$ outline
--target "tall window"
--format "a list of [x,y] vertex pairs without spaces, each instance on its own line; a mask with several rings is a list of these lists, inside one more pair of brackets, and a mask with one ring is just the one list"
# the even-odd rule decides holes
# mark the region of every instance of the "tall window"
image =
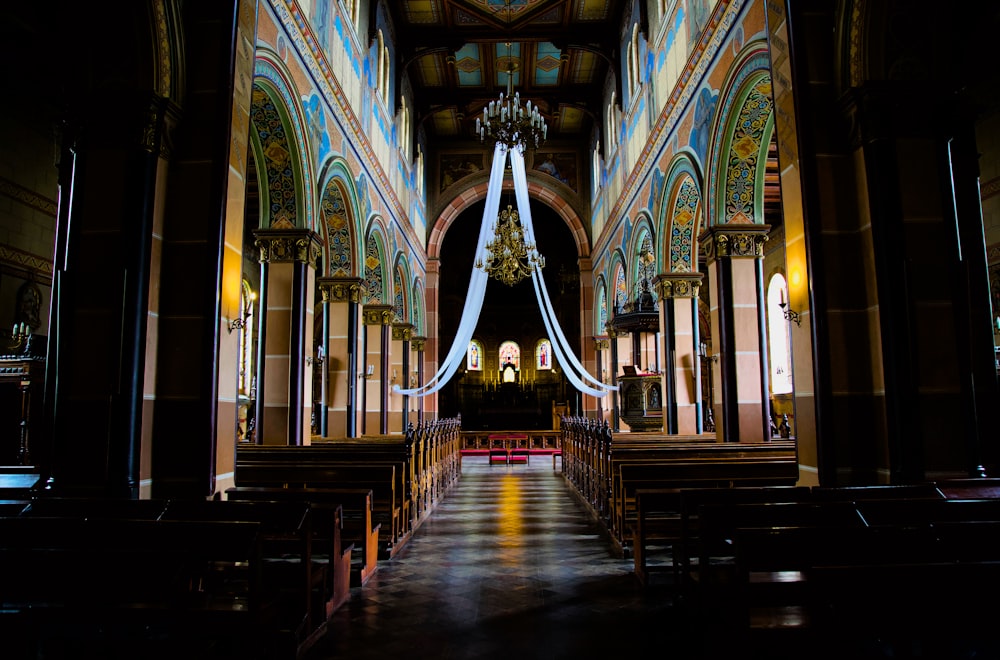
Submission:
[[535,352],[536,364],[536,369],[541,370],[548,370],[552,369],[552,347],[550,341],[547,339],[542,339],[537,343]]
[[241,294],[240,309],[246,310],[246,317],[240,330],[239,341],[239,393],[251,398],[251,391],[254,385],[253,381],[254,377],[253,352],[255,305],[256,296],[253,292],[248,282],[244,280],[241,287]]
[[505,341],[500,346],[498,354],[499,354],[500,368],[503,369],[507,365],[512,365],[514,370],[519,370],[520,366],[520,349],[518,343],[511,341]]
[[776,274],[771,279],[768,287],[767,298],[769,346],[770,357],[771,387],[773,394],[784,394],[793,392],[791,368],[791,360],[788,329],[788,322],[784,317],[784,309],[780,306],[788,300],[787,287],[785,279],[781,274]]
[[470,341],[467,350],[467,369],[470,371],[482,371],[484,354],[482,343],[474,339]]

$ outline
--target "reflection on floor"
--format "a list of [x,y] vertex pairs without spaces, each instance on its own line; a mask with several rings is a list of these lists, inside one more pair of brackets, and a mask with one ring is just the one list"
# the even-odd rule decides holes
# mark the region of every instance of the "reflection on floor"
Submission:
[[461,479],[398,556],[381,564],[375,576],[362,588],[354,589],[351,601],[334,614],[328,635],[310,652],[310,659],[421,658],[646,658],[650,651],[671,649],[670,657],[686,657],[680,649],[697,647],[677,620],[669,596],[659,589],[642,590],[633,576],[631,561],[612,556],[610,545],[549,458],[508,466],[490,466],[487,457],[465,457]]

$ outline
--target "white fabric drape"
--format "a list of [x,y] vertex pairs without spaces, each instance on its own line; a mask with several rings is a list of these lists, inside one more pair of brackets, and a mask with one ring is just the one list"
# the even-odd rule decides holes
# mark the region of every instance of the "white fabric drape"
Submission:
[[[468,346],[479,320],[489,276],[484,269],[473,266],[466,303],[453,344],[438,371],[427,383],[417,388],[403,389],[398,385],[393,385],[393,391],[404,395],[422,397],[436,392],[448,382],[466,358]],[[603,397],[611,390],[618,390],[617,386],[604,384],[591,376],[576,358],[558,323],[536,259],[530,259],[534,288],[548,336],[556,338],[552,343],[555,356],[572,385],[581,392],[597,397]],[[486,245],[494,240],[496,218],[498,217],[504,170],[508,156],[508,149],[498,141],[495,149],[485,207],[475,257],[475,264],[485,263],[488,259]],[[536,245],[530,210],[523,154],[519,147],[509,151],[519,218],[526,243]],[[593,388],[582,382],[581,376],[599,387]],[[537,247],[529,257],[537,257]]]

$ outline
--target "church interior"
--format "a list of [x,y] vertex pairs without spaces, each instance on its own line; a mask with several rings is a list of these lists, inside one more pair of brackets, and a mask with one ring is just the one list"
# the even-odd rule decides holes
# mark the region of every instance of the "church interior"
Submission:
[[[852,493],[850,517],[872,521],[884,511],[854,506],[864,493],[914,492],[912,500],[976,500],[975,532],[961,547],[990,545],[1000,521],[1000,455],[1000,79],[991,42],[1000,27],[1000,6],[981,0],[918,9],[903,0],[138,0],[93,4],[8,2],[0,11],[0,49],[8,92],[0,114],[0,536],[0,629],[23,641],[18,657],[68,657],[73,644],[139,644],[135,630],[119,635],[66,623],[58,580],[83,580],[37,556],[92,560],[114,575],[158,562],[182,572],[213,543],[212,572],[185,581],[207,595],[212,578],[281,594],[283,638],[261,656],[335,657],[420,650],[428,657],[499,657],[504,643],[470,628],[445,640],[467,598],[490,610],[472,577],[508,586],[492,603],[505,616],[520,607],[511,579],[461,562],[509,541],[511,527],[486,522],[555,497],[575,531],[520,518],[515,562],[529,562],[523,536],[548,538],[524,583],[561,597],[527,599],[547,616],[527,657],[607,657],[629,647],[594,642],[585,632],[609,616],[640,650],[654,619],[681,635],[694,608],[682,608],[684,491],[696,487]],[[258,566],[280,498],[283,515],[338,530],[305,544],[327,559],[321,572],[303,571],[304,596]],[[969,647],[907,649],[914,657],[1000,657],[996,644],[978,639]],[[201,604],[188,629],[244,629],[248,614],[223,616]],[[425,626],[406,606],[457,612],[383,647],[376,635]],[[646,543],[668,546],[669,579],[647,580]],[[1000,555],[955,556],[988,585]],[[894,657],[861,634],[838,657]],[[959,534],[935,517],[934,547],[956,548]],[[612,553],[606,562],[574,544],[592,534]],[[114,556],[62,540],[97,533]],[[249,643],[206,653],[253,658],[262,648]],[[438,545],[454,535],[477,540],[454,556]],[[172,605],[157,640],[172,639],[178,606]],[[573,645],[549,632],[572,621]],[[430,585],[385,603],[405,583]],[[202,503],[233,504],[228,513],[199,511]],[[771,637],[758,636],[762,659],[775,650]],[[241,609],[266,619],[270,602]],[[166,658],[195,647],[163,645]],[[245,572],[221,579],[227,561]],[[580,613],[575,597],[601,604]],[[712,603],[743,598],[720,590]],[[818,646],[812,636],[789,657]],[[714,657],[695,643],[689,657]],[[939,583],[966,584],[948,571]]]

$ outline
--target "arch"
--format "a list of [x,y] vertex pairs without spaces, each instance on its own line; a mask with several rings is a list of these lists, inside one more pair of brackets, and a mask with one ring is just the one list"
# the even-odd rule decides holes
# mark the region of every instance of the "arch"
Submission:
[[502,341],[498,349],[499,365],[500,370],[506,372],[506,365],[512,365],[515,371],[520,371],[521,357],[521,350],[520,346],[516,341],[510,340]]
[[552,361],[553,352],[551,343],[548,338],[541,338],[536,343],[534,354],[535,360],[534,367],[539,370],[551,370],[553,366]]
[[321,186],[320,209],[319,217],[325,242],[325,253],[326,275],[334,277],[344,277],[361,276],[360,265],[363,261],[360,257],[360,249],[356,237],[360,235],[357,218],[357,210],[358,206],[352,178],[345,162],[340,158],[329,160],[324,169],[325,183]]
[[610,306],[614,316],[620,313],[628,299],[628,292],[626,260],[624,255],[619,248],[613,253],[609,266],[609,275],[611,302]]
[[784,315],[784,306],[788,298],[787,284],[782,273],[775,273],[768,282],[766,295],[767,305],[767,319],[769,350],[771,394],[787,394],[793,391],[790,338],[788,332],[788,322]]
[[663,189],[663,201],[660,206],[661,225],[663,229],[659,246],[662,250],[657,261],[670,272],[694,272],[698,270],[697,257],[697,243],[704,206],[702,202],[700,174],[692,154],[682,153],[675,158],[668,172],[667,182]]
[[413,325],[413,331],[415,336],[426,336],[425,320],[426,316],[426,311],[424,307],[425,298],[423,281],[418,277],[413,280],[411,287],[410,323]]
[[[444,236],[451,225],[463,211],[476,202],[485,198],[488,188],[488,182],[483,182],[458,193],[452,200],[439,214],[429,234],[427,253],[427,259],[440,259],[440,252]],[[590,252],[589,238],[580,217],[567,200],[556,192],[537,183],[528,181],[529,198],[542,202],[554,210],[563,220],[571,231],[579,258],[589,256]],[[510,188],[505,182],[504,189]]]
[[409,268],[409,261],[404,253],[400,252],[396,255],[395,265],[393,271],[394,275],[393,280],[393,288],[395,319],[398,322],[409,322],[411,301],[409,284],[411,280],[411,274]]
[[642,292],[647,291],[655,296],[652,285],[652,279],[657,273],[657,264],[655,250],[655,236],[649,216],[644,212],[640,212],[636,220],[632,234],[628,253],[631,257],[628,263],[629,267],[627,275],[631,277],[629,290],[635,292],[632,300],[636,300]]
[[385,282],[390,280],[386,271],[385,246],[385,234],[383,229],[377,220],[372,221],[365,244],[364,271],[364,277],[366,289],[366,304],[392,304],[389,298],[392,291],[388,291]]
[[470,371],[484,371],[485,356],[483,343],[479,340],[474,338],[471,339],[467,348],[466,365],[466,369]]
[[715,225],[733,223],[761,223],[763,198],[759,192],[762,188],[766,159],[759,157],[766,152],[773,124],[773,103],[771,97],[770,61],[765,43],[756,42],[745,50],[744,55],[736,65],[723,93],[713,125],[711,159],[707,167],[709,182],[706,197],[708,201],[708,224]]
[[607,323],[609,319],[608,310],[607,283],[603,275],[600,275],[595,286],[595,303],[594,308],[595,320],[595,327],[599,335],[603,335],[607,333]]
[[[269,224],[313,229],[319,233],[314,212],[315,186],[311,165],[313,161],[306,129],[305,113],[291,83],[291,77],[275,54],[266,50],[258,50],[252,94],[251,118],[261,142],[265,159],[272,161],[267,164],[269,186],[272,182],[272,176],[276,176],[281,185],[271,192],[280,192],[281,200],[271,200],[272,207],[280,216],[270,218]],[[270,104],[260,108],[261,116],[255,112],[258,101],[264,101],[257,93],[265,94]],[[288,217],[292,203],[296,211]],[[299,217],[298,209],[304,209],[304,215]],[[281,135],[270,134],[280,128]],[[290,188],[286,179],[292,180]]]

